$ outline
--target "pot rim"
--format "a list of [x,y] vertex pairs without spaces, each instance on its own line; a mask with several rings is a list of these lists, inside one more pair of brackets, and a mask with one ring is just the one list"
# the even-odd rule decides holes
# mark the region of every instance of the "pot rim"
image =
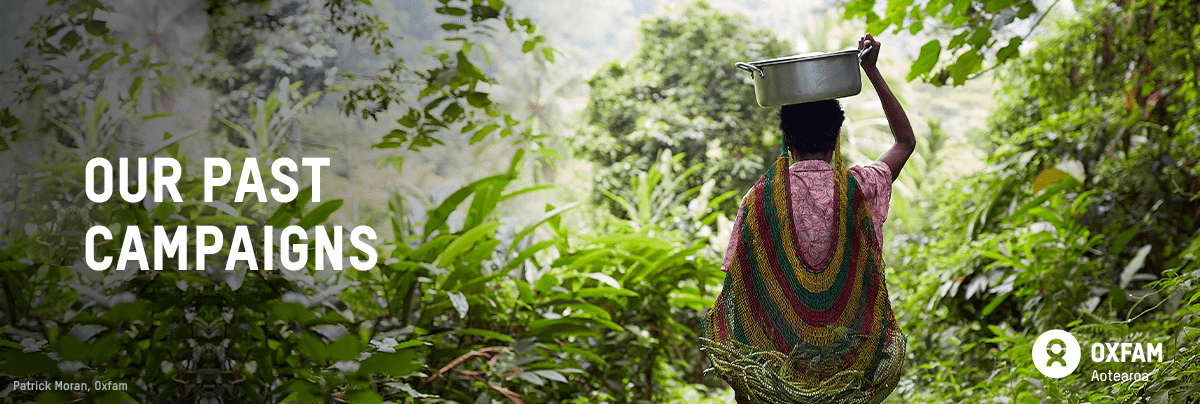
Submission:
[[772,65],[789,63],[806,60],[826,58],[853,54],[855,55],[860,51],[857,49],[850,49],[848,50],[829,52],[816,52],[782,57],[749,62],[749,64],[759,67]]

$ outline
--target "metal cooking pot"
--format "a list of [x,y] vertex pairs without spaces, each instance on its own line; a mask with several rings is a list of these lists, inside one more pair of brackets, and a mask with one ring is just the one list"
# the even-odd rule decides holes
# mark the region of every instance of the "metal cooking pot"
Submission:
[[790,56],[747,63],[738,61],[734,66],[751,72],[753,77],[757,103],[762,107],[770,107],[844,97],[858,94],[861,90],[861,80],[859,69],[861,59],[871,48],[860,50],[848,50],[826,53],[816,53]]

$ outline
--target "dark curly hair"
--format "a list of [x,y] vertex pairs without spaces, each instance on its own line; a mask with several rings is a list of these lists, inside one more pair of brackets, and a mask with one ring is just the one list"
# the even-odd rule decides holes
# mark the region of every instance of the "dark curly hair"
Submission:
[[779,126],[789,147],[800,153],[818,153],[833,150],[839,138],[839,133],[845,117],[839,102],[835,99],[830,99],[805,103],[785,105],[781,107],[778,114],[780,119]]

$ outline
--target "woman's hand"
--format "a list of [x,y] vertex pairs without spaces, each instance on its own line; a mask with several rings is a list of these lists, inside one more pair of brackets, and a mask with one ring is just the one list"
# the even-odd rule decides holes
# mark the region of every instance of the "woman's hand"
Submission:
[[858,42],[858,49],[861,50],[870,46],[871,50],[861,57],[861,66],[865,69],[874,68],[876,64],[881,45],[878,41],[877,41],[869,34],[864,35]]

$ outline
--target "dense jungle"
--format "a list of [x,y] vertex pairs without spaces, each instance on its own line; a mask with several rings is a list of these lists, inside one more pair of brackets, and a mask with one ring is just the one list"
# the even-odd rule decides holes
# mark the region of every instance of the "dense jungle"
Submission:
[[[879,65],[913,121],[918,148],[893,187],[883,252],[892,307],[908,342],[901,382],[888,403],[1200,403],[1200,2],[1183,0],[831,0],[806,3],[707,1],[550,2],[499,0],[42,0],[6,5],[0,87],[0,399],[5,403],[734,403],[733,391],[710,373],[698,340],[704,314],[722,288],[721,264],[740,199],[780,150],[776,111],[756,105],[752,78],[734,62],[854,48],[859,36],[870,32],[883,42]],[[259,252],[265,227],[298,226],[312,232],[372,226],[379,259],[372,269],[317,270],[312,249],[305,270],[225,268],[232,242],[202,269],[169,259],[165,270],[92,270],[83,264],[87,229],[103,225],[115,236],[94,254],[115,257],[127,231],[153,240],[155,228],[248,226]],[[280,158],[329,157],[320,190],[305,187],[291,203],[244,200],[229,186],[205,202],[201,163],[205,157],[255,158],[268,185],[298,179],[273,176],[269,165]],[[180,201],[89,202],[84,169],[92,158],[169,157],[181,162]],[[842,158],[849,164],[869,163],[893,143],[876,91],[864,80],[863,93],[843,100]],[[1030,355],[1036,337],[1051,329],[1067,330],[1085,345],[1078,371],[1059,380],[1039,374]],[[1119,363],[1089,361],[1091,341],[1163,344],[1162,361]],[[15,382],[125,382],[124,390],[20,389]],[[1096,380],[1093,373],[1151,372],[1148,380]]]

